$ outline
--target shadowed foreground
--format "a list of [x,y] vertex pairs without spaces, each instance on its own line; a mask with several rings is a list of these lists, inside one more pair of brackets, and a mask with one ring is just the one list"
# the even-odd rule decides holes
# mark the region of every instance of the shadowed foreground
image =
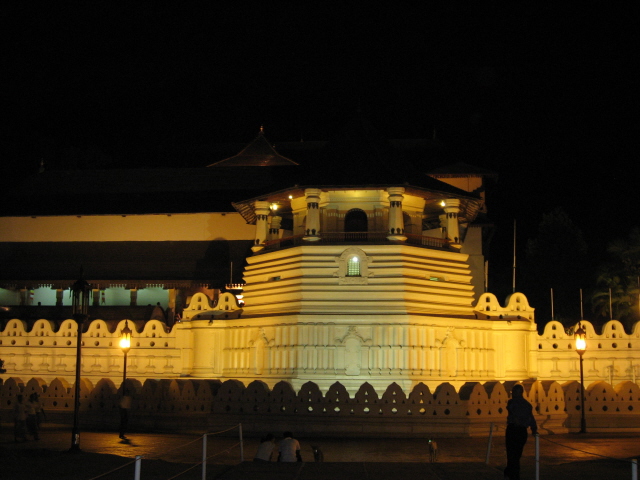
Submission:
[[[238,438],[232,437],[211,437],[208,444],[207,478],[231,480],[251,478],[268,480],[351,479],[368,480],[402,478],[434,480],[501,479],[505,461],[503,437],[496,437],[493,441],[489,465],[485,464],[488,438],[439,438],[440,457],[437,463],[427,463],[426,439],[300,439],[304,462],[292,464],[258,464],[251,462],[259,441],[253,438],[244,439],[244,462],[240,461]],[[177,479],[191,480],[201,478],[201,466],[194,466],[201,458],[202,442],[198,435],[152,434],[131,434],[128,441],[120,441],[115,433],[83,432],[81,440],[82,453],[66,453],[70,443],[69,431],[62,429],[43,430],[40,442],[14,443],[11,430],[5,425],[0,435],[1,478],[28,478],[32,480],[64,478],[68,480],[87,480],[100,477],[109,480],[134,478],[134,457],[142,455],[141,479]],[[606,478],[631,479],[631,458],[640,457],[636,433],[619,434],[553,435],[542,437],[540,441],[541,462],[540,480],[585,480]],[[535,444],[531,438],[524,451],[522,480],[535,478]],[[314,463],[310,445],[321,445],[326,462]],[[101,475],[125,465],[122,469],[106,475]],[[180,474],[193,465],[190,471]]]

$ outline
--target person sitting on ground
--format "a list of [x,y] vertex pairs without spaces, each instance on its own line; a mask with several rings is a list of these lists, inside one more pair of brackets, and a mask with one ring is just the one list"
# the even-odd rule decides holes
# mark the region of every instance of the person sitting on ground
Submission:
[[294,439],[293,435],[290,431],[286,431],[283,435],[283,439],[279,445],[279,453],[278,462],[302,462],[300,450],[300,445],[298,440]]
[[262,438],[256,454],[253,461],[256,462],[271,462],[273,452],[275,448],[275,436],[270,433]]

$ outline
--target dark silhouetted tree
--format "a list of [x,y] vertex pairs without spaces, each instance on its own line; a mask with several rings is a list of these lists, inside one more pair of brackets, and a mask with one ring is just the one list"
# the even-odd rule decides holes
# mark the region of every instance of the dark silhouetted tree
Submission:
[[581,230],[576,227],[564,210],[559,207],[548,213],[543,215],[536,237],[528,240],[523,268],[523,292],[527,295],[532,306],[536,308],[536,320],[540,329],[551,319],[551,289],[553,289],[554,303],[554,318],[569,326],[580,318],[580,289],[589,285],[588,279],[587,246]]
[[622,322],[629,332],[634,323],[640,320],[639,307],[640,249],[640,228],[635,227],[626,239],[613,240],[606,249],[610,259],[599,267],[595,290],[592,296],[592,307],[597,320],[604,321],[608,320],[612,317]]

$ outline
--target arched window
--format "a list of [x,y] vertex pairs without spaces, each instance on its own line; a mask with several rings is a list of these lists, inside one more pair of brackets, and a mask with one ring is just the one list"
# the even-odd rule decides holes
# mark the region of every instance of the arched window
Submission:
[[359,256],[353,255],[348,259],[347,264],[347,276],[357,276],[357,277],[361,276],[360,261]]
[[368,232],[368,221],[366,213],[360,209],[353,209],[348,211],[345,217],[344,232]]
[[335,259],[338,264],[338,271],[334,275],[338,277],[340,285],[350,284],[353,285],[364,285],[368,284],[368,278],[374,274],[368,270],[371,260],[362,249],[355,247],[351,247],[342,252],[343,253]]

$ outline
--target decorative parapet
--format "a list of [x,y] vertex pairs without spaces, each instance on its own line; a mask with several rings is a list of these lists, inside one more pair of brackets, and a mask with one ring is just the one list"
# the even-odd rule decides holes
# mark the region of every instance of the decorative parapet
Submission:
[[[584,376],[586,382],[605,381],[612,385],[626,380],[636,383],[640,377],[640,359],[637,353],[640,346],[640,324],[636,324],[632,332],[628,334],[619,320],[611,320],[604,325],[599,334],[589,321],[584,320],[580,322],[586,333],[586,350],[583,356]],[[579,356],[575,350],[574,332],[577,325],[565,328],[559,321],[551,321],[545,325],[543,333],[537,337],[534,349],[537,360],[538,378],[562,380],[575,380],[579,378]]]
[[[466,424],[468,433],[490,423],[505,424],[508,392],[516,382],[465,383],[458,392],[449,382],[439,385],[433,393],[422,383],[415,385],[408,394],[396,383],[391,383],[381,394],[365,382],[352,398],[339,382],[334,383],[324,395],[314,382],[306,382],[297,393],[288,382],[280,382],[270,390],[264,382],[254,381],[247,386],[236,380],[228,381],[184,379],[146,380],[143,385],[135,379],[127,379],[128,389],[134,393],[133,418],[142,419],[147,418],[160,429],[162,421],[174,422],[194,416],[205,418],[211,414],[240,415],[259,431],[276,422],[296,422],[300,416],[319,423],[334,418],[359,418],[358,425],[367,417],[372,425],[390,420],[401,422],[403,428],[415,424],[414,429],[437,428],[439,432],[458,431],[461,424]],[[629,381],[612,386],[605,382],[595,382],[588,386],[585,399],[587,423],[593,428],[621,428],[640,427],[640,387]],[[525,383],[525,396],[533,405],[541,431],[561,432],[579,428],[580,408],[580,386],[578,382],[531,381]],[[62,379],[55,379],[48,384],[37,378],[26,381],[13,376],[0,385],[0,410],[12,411],[16,395],[38,393],[48,414],[56,415],[73,413],[73,386]],[[93,424],[106,424],[104,419],[116,421],[119,389],[110,379],[102,379],[94,385],[87,381],[81,384],[81,407],[83,417]]]
[[239,318],[243,311],[238,302],[237,296],[230,292],[225,292],[220,294],[215,305],[206,294],[200,292],[193,295],[189,304],[183,311],[183,321],[201,320],[234,319]]
[[515,292],[507,297],[505,307],[501,306],[495,295],[489,292],[481,294],[474,308],[474,312],[477,318],[482,319],[526,320],[533,322],[535,309],[530,306],[525,295],[519,292]]

